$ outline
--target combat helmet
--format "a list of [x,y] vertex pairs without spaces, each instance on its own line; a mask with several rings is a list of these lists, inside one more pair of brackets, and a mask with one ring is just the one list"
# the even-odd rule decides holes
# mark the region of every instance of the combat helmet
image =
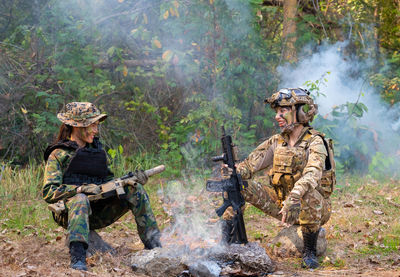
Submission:
[[300,88],[283,88],[273,94],[269,97],[264,100],[264,102],[270,104],[271,108],[276,109],[278,106],[283,107],[290,107],[294,110],[296,110],[297,118],[297,122],[305,124],[311,122],[318,111],[318,105],[314,103],[313,99],[310,97],[310,93],[308,90]]

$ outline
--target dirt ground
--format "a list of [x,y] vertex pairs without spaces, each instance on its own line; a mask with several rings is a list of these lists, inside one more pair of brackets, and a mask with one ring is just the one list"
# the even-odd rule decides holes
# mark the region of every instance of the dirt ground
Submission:
[[[379,184],[375,182],[359,182],[352,185],[346,183],[337,190],[337,194],[332,198],[332,216],[328,223],[324,226],[328,243],[326,256],[320,260],[322,266],[317,270],[306,270],[299,267],[301,258],[297,257],[285,258],[276,257],[272,252],[270,243],[272,239],[280,230],[279,222],[250,207],[246,210],[245,217],[246,228],[249,241],[256,241],[262,245],[270,256],[277,263],[277,271],[267,276],[359,276],[400,276],[400,251],[399,245],[400,220],[397,215],[400,204],[400,183]],[[68,249],[65,244],[66,234],[65,230],[60,227],[56,228],[49,234],[39,236],[35,226],[24,226],[28,233],[20,230],[0,229],[0,276],[143,276],[135,273],[130,266],[130,256],[133,252],[142,250],[143,246],[135,230],[134,219],[131,214],[127,214],[109,227],[98,231],[102,238],[117,250],[115,255],[97,253],[93,256],[88,258],[89,272],[76,271],[69,268],[69,256]],[[166,228],[171,225],[171,218],[172,210],[178,208],[191,216],[191,206],[204,206],[205,210],[210,211],[210,204],[203,196],[203,191],[186,193],[172,200],[165,197],[160,199],[155,192],[150,194],[151,201],[157,211],[157,221],[161,228]],[[179,190],[171,194],[180,194]]]
[[[8,234],[0,234],[0,276],[145,276],[134,273],[130,267],[128,258],[129,254],[142,249],[143,247],[135,231],[127,229],[120,221],[115,223],[112,229],[98,233],[117,250],[117,254],[113,256],[109,253],[103,254],[96,254],[88,259],[89,272],[82,272],[70,269],[68,249],[65,245],[65,232],[60,228],[55,230],[56,236],[51,240],[39,237],[34,233],[24,237],[18,237],[18,233],[14,235],[12,240]],[[277,271],[269,276],[395,276],[400,276],[400,267],[393,260],[399,261],[400,258],[392,255],[381,260],[373,260],[369,258],[363,259],[348,257],[346,261],[346,265],[341,268],[324,264],[322,268],[314,271],[301,269],[298,265],[301,258],[291,258],[281,259],[271,256],[277,264]],[[277,224],[266,217],[252,216],[245,225],[250,226],[249,232],[267,225]],[[331,256],[344,246],[338,243],[332,244],[329,239],[329,225],[328,229],[328,248]],[[269,237],[258,241],[268,249]],[[126,215],[122,220],[133,220],[132,215]]]

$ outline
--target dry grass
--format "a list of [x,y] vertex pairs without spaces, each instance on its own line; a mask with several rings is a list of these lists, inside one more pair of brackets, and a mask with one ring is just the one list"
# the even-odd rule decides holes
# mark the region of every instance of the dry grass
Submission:
[[[327,256],[322,260],[322,268],[312,272],[299,268],[300,258],[280,259],[274,257],[283,276],[357,276],[400,276],[400,271],[396,270],[400,262],[399,249],[400,225],[398,213],[400,206],[400,184],[396,181],[379,182],[366,178],[348,178],[340,182],[332,198],[333,208],[332,217],[326,225],[328,244]],[[24,168],[12,169],[7,166],[3,168],[0,190],[0,268],[0,276],[80,276],[79,272],[69,269],[68,251],[65,245],[65,231],[57,226],[51,218],[46,205],[40,197],[40,190],[43,173],[40,168],[31,165]],[[114,224],[100,231],[102,236],[119,251],[115,257],[108,255],[97,255],[89,260],[91,271],[87,276],[135,276],[126,260],[128,254],[143,247],[138,237],[132,215],[128,214]],[[253,207],[249,207],[246,211],[245,219],[249,240],[259,242],[268,249],[268,242],[278,233],[280,228],[276,220],[269,218]],[[167,179],[153,178],[146,185],[156,217],[161,228],[170,227],[172,220],[164,198],[160,197],[167,184]],[[186,196],[185,203],[198,203],[206,208],[212,202],[204,198],[202,190],[189,190],[194,195]],[[190,186],[191,178],[183,180],[183,186]],[[198,178],[196,182],[204,183],[204,178]]]

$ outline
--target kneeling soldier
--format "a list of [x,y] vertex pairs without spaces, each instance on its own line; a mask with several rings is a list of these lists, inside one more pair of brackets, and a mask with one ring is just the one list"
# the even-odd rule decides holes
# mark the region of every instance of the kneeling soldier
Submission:
[[[335,182],[335,168],[332,141],[328,139],[321,133],[315,130],[309,125],[317,111],[317,106],[309,95],[308,91],[298,88],[296,89],[281,89],[265,100],[276,112],[275,118],[282,132],[273,136],[261,144],[242,162],[237,165],[237,172],[241,174],[243,180],[248,180],[253,178],[256,172],[266,169],[270,171],[266,177],[267,184],[260,184],[251,179],[248,183],[248,187],[243,190],[245,200],[269,215],[273,216],[286,224],[300,224],[304,242],[304,249],[302,267],[317,268],[319,264],[316,255],[316,246],[320,227],[329,220],[331,212],[331,205],[330,198]],[[224,215],[223,228],[222,232],[225,240],[229,242],[232,223],[229,208]]]

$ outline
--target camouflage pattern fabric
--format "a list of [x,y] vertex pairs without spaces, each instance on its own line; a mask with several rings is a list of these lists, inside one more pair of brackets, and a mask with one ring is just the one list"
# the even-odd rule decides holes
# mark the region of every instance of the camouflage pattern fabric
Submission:
[[48,158],[45,168],[44,179],[44,183],[42,189],[42,196],[45,201],[49,203],[55,203],[60,200],[69,198],[76,195],[76,185],[71,185],[63,184],[63,174],[67,168],[66,168],[73,156],[75,151],[73,150],[59,149],[55,149]]
[[[242,162],[237,165],[237,169],[244,179],[249,179],[248,186],[243,192],[245,200],[269,215],[280,220],[281,216],[278,213],[282,207],[282,203],[293,191],[300,195],[301,203],[301,209],[298,222],[303,228],[314,232],[329,220],[331,212],[331,204],[329,198],[324,198],[316,189],[320,183],[327,153],[321,137],[317,135],[311,135],[309,127],[304,127],[294,147],[288,147],[288,138],[279,134],[273,136],[260,145]],[[256,177],[256,173],[266,168],[270,173],[266,176]],[[231,207],[223,216],[224,219],[230,219],[233,215]],[[306,137],[310,139],[305,140]]]
[[[152,230],[157,228],[156,221],[150,206],[149,198],[142,185],[128,186],[125,189],[127,196],[125,200],[121,200],[116,197],[95,201],[89,203],[86,195],[81,193],[77,194],[75,185],[67,185],[62,183],[63,174],[66,168],[73,156],[75,150],[59,149],[55,149],[50,155],[46,164],[42,192],[44,200],[49,203],[54,203],[60,200],[65,200],[65,205],[68,211],[58,216],[53,214],[55,221],[61,226],[68,229],[69,241],[81,241],[87,243],[89,231],[107,226],[114,222],[131,209],[136,221],[139,235],[142,239],[146,239],[146,235],[150,234]],[[110,174],[109,178],[110,180],[114,177]]]
[[[45,167],[44,180],[44,184],[42,188],[42,195],[44,200],[49,203],[55,203],[61,200],[66,199],[75,195],[77,186],[75,185],[71,185],[63,184],[63,175],[67,168],[67,167],[75,152],[74,150],[70,149],[64,149],[58,148],[51,152],[49,156]],[[111,174],[106,178],[106,181],[109,181],[113,179],[113,175]],[[110,170],[107,171],[111,173]]]
[[57,118],[62,122],[67,125],[75,127],[86,127],[97,121],[102,121],[106,119],[107,115],[105,114],[101,114],[94,104],[87,102],[74,102],[66,104],[64,113],[58,113]]
[[54,218],[57,223],[68,230],[68,237],[69,243],[75,241],[83,242],[88,244],[90,230],[99,229],[108,226],[116,221],[130,210],[135,217],[135,219],[139,235],[143,242],[149,240],[147,236],[152,234],[154,230],[158,230],[157,223],[150,205],[149,197],[141,184],[135,184],[135,186],[128,186],[124,187],[126,194],[126,198],[121,201],[117,196],[96,201],[90,202],[85,194],[80,193],[68,199],[65,204],[68,211],[58,215],[54,215]]

